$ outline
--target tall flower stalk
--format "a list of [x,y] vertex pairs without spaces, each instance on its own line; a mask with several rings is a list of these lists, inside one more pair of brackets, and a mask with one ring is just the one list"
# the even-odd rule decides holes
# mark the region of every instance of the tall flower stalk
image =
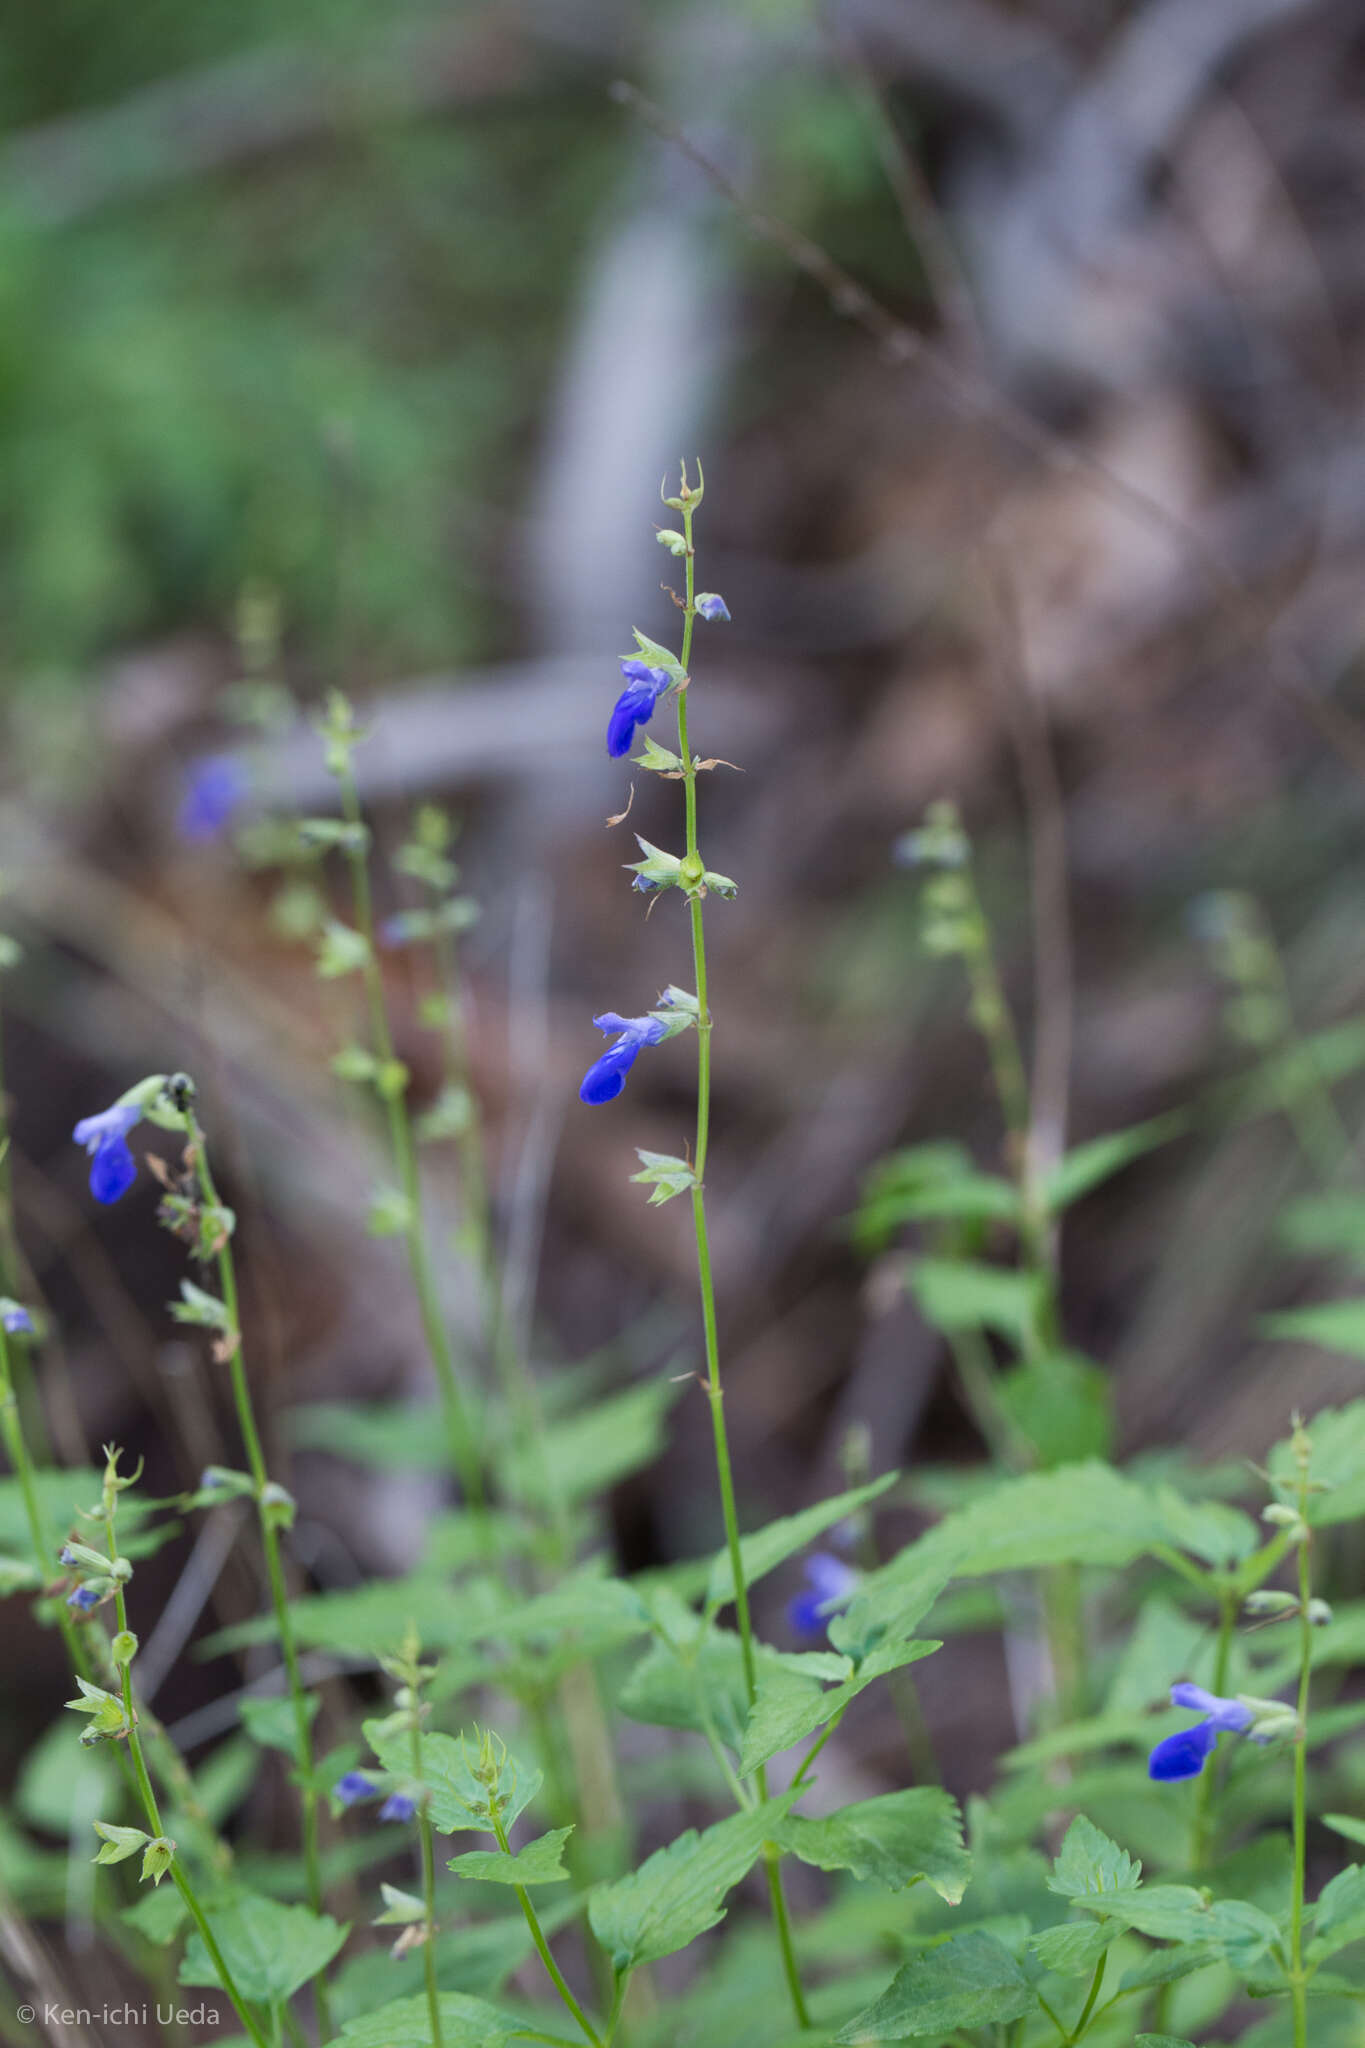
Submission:
[[426,1342],[438,1386],[452,1462],[467,1503],[476,1508],[484,1502],[484,1462],[467,1395],[460,1382],[435,1282],[425,1220],[416,1142],[406,1100],[407,1072],[396,1057],[377,949],[377,935],[368,862],[369,835],[363,821],[352,756],[359,737],[347,699],[334,691],[328,701],[324,733],[327,766],[339,785],[345,826],[339,842],[347,860],[351,881],[354,930],[331,936],[352,942],[343,952],[344,961],[360,970],[364,984],[376,1088],[384,1104],[394,1168],[398,1176],[401,1204],[400,1221]]
[[[695,488],[683,464],[678,494],[663,501],[682,518],[681,531],[664,530],[657,537],[684,565],[683,631],[679,658],[636,632],[639,654],[620,663],[625,684],[608,726],[608,750],[615,758],[625,754],[668,687],[676,691],[677,755],[646,739],[638,764],[683,782],[686,844],[680,859],[639,840],[644,858],[634,865],[637,889],[680,888],[688,900],[695,993],[669,989],[659,1010],[641,1019],[608,1014],[594,1021],[618,1036],[585,1077],[580,1093],[587,1102],[613,1100],[640,1051],[693,1024],[698,1044],[695,1142],[691,1162],[643,1153],[639,1180],[653,1184],[652,1202],[687,1191],[690,1195],[696,1250],[706,1372],[704,1387],[710,1413],[717,1478],[730,1565],[745,1688],[751,1711],[757,1698],[757,1662],[742,1554],[730,1448],[724,1411],[715,1293],[705,1196],[711,1117],[712,1030],[703,908],[707,894],[734,895],[734,883],[706,868],[699,849],[697,775],[719,764],[698,759],[691,751],[688,717],[691,656],[696,618],[728,619],[728,609],[715,593],[696,593],[693,521],[705,489],[700,464]],[[764,1866],[787,1986],[799,2026],[810,2024],[800,1980],[776,1845],[765,1846]],[[761,1765],[754,1774],[759,1799],[767,1798],[766,1769]]]

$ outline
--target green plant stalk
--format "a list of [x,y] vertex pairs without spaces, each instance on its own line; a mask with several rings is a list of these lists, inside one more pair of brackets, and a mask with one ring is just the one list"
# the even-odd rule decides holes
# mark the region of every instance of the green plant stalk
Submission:
[[[219,1285],[228,1323],[226,1342],[234,1405],[254,1487],[258,1522],[295,1724],[295,1757],[301,1783],[304,1858],[309,1904],[315,1914],[323,1910],[323,1899],[318,1836],[318,1793],[313,1774],[314,1762],[311,1726],[278,1538],[265,1497],[268,1474],[245,1368],[237,1283],[230,1236],[225,1235],[216,1256]],[[203,1201],[212,1208],[222,1207],[209,1160],[206,1140],[193,1111],[186,1112],[186,1127]],[[314,1997],[320,2035],[325,2041],[332,2032],[325,1969],[314,1980]]]
[[[257,2048],[267,2048],[266,2039],[234,1981],[180,1857],[173,1844],[169,1872],[184,1903],[199,1932],[222,1985],[237,2014]],[[165,1832],[156,1797],[147,1769],[139,1734],[128,1660],[119,1666],[122,1699],[127,1735],[127,1746],[145,1815],[154,1836],[166,1840]],[[113,1510],[106,1493],[105,1528],[108,1553],[112,1564],[118,1556]],[[129,1632],[123,1583],[115,1579],[115,1607],[119,1634]]]
[[[705,1203],[704,1178],[709,1146],[712,1020],[709,1009],[706,953],[701,899],[693,892],[689,903],[697,1008],[698,1063],[697,1118],[691,1197],[697,1256],[707,1374],[706,1385],[727,1547],[729,1554],[746,1689],[750,1709],[757,1698],[757,1673],[747,1589],[744,1575],[731,1459],[723,1407],[714,1288]],[[799,2027],[808,2029],[810,2021],[798,1969],[776,1846],[766,1845],[763,1860],[786,1983]],[[695,867],[698,860],[696,769],[689,746],[687,697],[690,681],[677,690],[677,731],[685,794],[686,858]],[[687,677],[696,615],[692,506],[686,503],[682,512],[686,545],[686,601],[680,664]],[[766,1770],[761,1765],[755,1775],[760,1801],[767,1798]]]
[[1094,2009],[1101,1987],[1108,1959],[1107,1954],[1102,1954],[1097,1962],[1084,2006],[1073,2029],[1065,2036],[1069,2048],[1073,2048],[1083,2037]]
[[[1216,1788],[1218,1783],[1216,1756],[1201,1776],[1196,1799],[1191,1848],[1191,1869],[1195,1874],[1202,1869],[1210,1842]],[[1225,1584],[1219,1587],[1220,1618],[1215,1657],[1212,1691],[1221,1698],[1226,1692],[1231,1650],[1238,1605],[1235,1593]]]
[[[542,1962],[559,1996],[593,2048],[602,2048],[601,2037],[591,2023],[561,1973],[542,1931],[535,1908],[525,1887],[517,1884],[514,1889],[529,1930]],[[498,1813],[494,1810],[491,1814],[492,1827],[500,1849],[506,1856],[511,1854],[506,1830]]]
[[1300,1513],[1304,1521],[1304,1531],[1298,1547],[1300,1663],[1297,1703],[1298,1729],[1294,1744],[1292,1810],[1292,1880],[1290,1977],[1294,2048],[1307,2048],[1307,1980],[1303,1960],[1303,1930],[1305,1895],[1307,1812],[1306,1779],[1306,1752],[1312,1653],[1310,1537],[1306,1519],[1307,1481],[1305,1472],[1300,1483]]
[[[485,1498],[482,1456],[458,1376],[434,1282],[426,1233],[416,1146],[403,1089],[382,1086],[391,1148],[405,1203],[404,1236],[426,1342],[440,1392],[452,1464],[469,1505],[480,1508]],[[363,840],[345,850],[351,874],[355,924],[365,942],[364,980],[374,1055],[385,1068],[394,1065],[395,1056],[376,944],[376,932],[366,850]],[[353,771],[348,762],[337,771],[345,820],[363,833],[361,806]]]
[[[425,1985],[433,2048],[443,2048],[443,2040],[435,1960],[435,1869],[433,1834],[429,1805],[429,1794],[424,1792],[418,1808],[425,1914],[425,1938],[423,1946]],[[421,1739],[417,1713],[414,1709],[410,1728],[414,1778],[420,1783],[422,1776]]]

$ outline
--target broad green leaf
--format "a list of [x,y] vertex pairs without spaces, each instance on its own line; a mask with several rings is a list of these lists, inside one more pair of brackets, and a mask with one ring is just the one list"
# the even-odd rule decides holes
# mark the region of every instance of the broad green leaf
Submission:
[[915,1956],[901,1969],[881,1998],[850,2022],[834,2038],[839,2044],[860,2044],[944,2035],[954,2030],[1011,2022],[1035,2010],[1038,2001],[1018,1963],[1001,1942],[982,1930],[969,1930]]
[[96,1817],[118,1809],[118,1774],[113,1757],[103,1746],[90,1749],[73,1744],[70,1724],[58,1723],[50,1726],[24,1757],[14,1794],[14,1810],[33,1827],[65,1838],[85,1832]]
[[1108,1454],[1113,1444],[1112,1396],[1108,1376],[1092,1362],[1074,1353],[1040,1353],[997,1378],[996,1390],[999,1403],[1018,1433],[1037,1453],[1037,1462],[1046,1468]]
[[746,1874],[761,1853],[765,1840],[772,1839],[796,1794],[789,1793],[719,1823],[700,1834],[691,1830],[648,1858],[638,1869],[617,1882],[596,1888],[589,1900],[589,1918],[592,1929],[618,1971],[652,1962],[685,1947],[724,1917],[724,1896]]
[[[1205,1681],[1205,1673],[1196,1667],[1198,1655],[1207,1644],[1209,1633],[1204,1616],[1189,1613],[1162,1594],[1154,1594],[1144,1602],[1134,1626],[1129,1630],[1105,1699],[1105,1714],[1122,1716],[1168,1701],[1172,1673]],[[1212,1680],[1212,1657],[1206,1679]]]
[[843,1870],[896,1891],[923,1879],[951,1905],[960,1903],[970,1872],[971,1858],[963,1847],[961,1817],[955,1799],[935,1786],[894,1792],[850,1805],[823,1819],[789,1816],[778,1831],[779,1845],[805,1862],[826,1871]]
[[1365,1845],[1365,1821],[1346,1815],[1329,1813],[1322,1816],[1323,1822],[1346,1839],[1358,1844]]
[[633,1670],[617,1698],[620,1711],[636,1721],[706,1734],[707,1729],[737,1752],[740,1748],[748,1710],[748,1693],[740,1640],[733,1632],[708,1629],[688,1644],[654,1643]]
[[359,1404],[320,1402],[297,1406],[286,1411],[284,1423],[290,1442],[298,1447],[325,1451],[366,1466],[402,1470],[444,1471],[449,1465],[449,1444],[436,1409],[420,1404],[396,1403]]
[[[288,1694],[275,1697],[244,1697],[241,1701],[239,1711],[243,1725],[253,1741],[261,1746],[274,1748],[292,1756],[296,1753],[298,1740],[296,1714],[293,1700]],[[317,1694],[305,1694],[306,1716],[310,1724],[318,1711],[319,1703]]]
[[1256,1525],[1246,1513],[1224,1502],[1190,1500],[1168,1484],[1154,1489],[1153,1498],[1166,1524],[1166,1542],[1210,1565],[1219,1567],[1234,1564],[1248,1556],[1262,1539]]
[[870,1651],[853,1676],[839,1684],[800,1693],[799,1688],[810,1683],[798,1673],[784,1673],[781,1677],[795,1681],[789,1686],[762,1678],[752,1712],[744,1729],[740,1768],[745,1775],[825,1724],[876,1679],[931,1654],[943,1646],[937,1641],[887,1642]]
[[[947,1518],[870,1578],[863,1596],[907,1573],[937,1565],[951,1575],[979,1576],[1069,1562],[1119,1566],[1170,1540],[1167,1518],[1153,1495],[1107,1464],[1092,1460],[1000,1481],[988,1494]],[[857,1615],[862,1598],[851,1604],[849,1616]],[[831,1638],[845,1646],[832,1627]]]
[[1259,1330],[1267,1337],[1303,1341],[1357,1358],[1365,1358],[1365,1298],[1315,1304],[1305,1308],[1262,1316],[1258,1323]]
[[1089,1976],[1111,1943],[1118,1937],[1119,1928],[1101,1923],[1066,1922],[1047,1929],[1033,1937],[1029,1945],[1030,1951],[1044,1969],[1063,1976]]
[[[432,2048],[431,2021],[425,1995],[397,2000],[343,2024],[342,2033],[328,2048]],[[505,2048],[508,2043],[526,2038],[525,2023],[475,1997],[443,1990],[438,1997],[443,2048]],[[537,2027],[538,2038],[565,2042],[565,2048],[582,2048],[581,2041],[553,2033],[548,2027]]]
[[1185,2037],[1176,2037],[1165,2034],[1142,2033],[1135,2038],[1134,2048],[1194,2048],[1194,2044]]
[[1244,1969],[1278,1941],[1280,1932],[1275,1922],[1259,1908],[1243,1900],[1221,1900],[1210,1903],[1203,1893],[1185,1885],[1162,1885],[1076,1896],[1076,1902],[1154,1939],[1196,1944],[1213,1949],[1236,1967]]
[[1313,1910],[1313,1937],[1306,1952],[1310,1962],[1319,1962],[1353,1942],[1365,1938],[1365,1865],[1351,1864],[1332,1878],[1324,1888]]
[[506,1460],[508,1483],[518,1497],[535,1499],[543,1486],[543,1469],[553,1470],[562,1496],[569,1502],[587,1499],[654,1462],[662,1449],[667,1413],[681,1393],[681,1385],[658,1377],[625,1389],[591,1408],[550,1424],[545,1432],[543,1448],[521,1447]]
[[166,1946],[175,1939],[189,1919],[188,1909],[173,1885],[147,1889],[133,1905],[122,1910],[118,1917],[156,1946]]
[[[462,1742],[441,1732],[423,1732],[420,1738],[420,1781],[429,1792],[429,1809],[434,1827],[444,1833],[471,1830],[492,1832],[485,1814],[488,1798],[487,1788],[474,1777],[469,1759],[478,1755],[477,1740]],[[509,1829],[534,1798],[542,1783],[542,1772],[521,1766],[510,1753],[503,1762],[497,1788],[504,1802],[500,1813],[504,1827]],[[411,1739],[407,1730],[393,1731],[385,1721],[371,1720],[363,1724],[364,1733],[380,1762],[398,1781],[413,1782]]]
[[[377,1580],[341,1591],[301,1597],[290,1603],[297,1639],[308,1646],[330,1649],[338,1654],[380,1657],[398,1651],[408,1623],[414,1624],[425,1649],[459,1648],[487,1633],[496,1617],[506,1612],[506,1594],[491,1579],[466,1581],[455,1594],[447,1578],[423,1568],[399,1580]],[[208,1655],[275,1638],[279,1627],[272,1612],[217,1632],[200,1645],[200,1653]]]
[[1082,1814],[1071,1822],[1047,1881],[1049,1890],[1073,1899],[1099,1894],[1135,1890],[1140,1883],[1141,1866]]
[[1072,1149],[1047,1176],[1043,1186],[1043,1199],[1053,1213],[1061,1211],[1138,1158],[1181,1135],[1189,1127],[1190,1119],[1186,1111],[1172,1111],[1127,1129],[1096,1138]]
[[849,1605],[833,1615],[826,1628],[832,1646],[852,1659],[856,1668],[875,1648],[907,1637],[934,1605],[947,1584],[951,1566],[941,1558],[926,1553],[922,1545],[910,1545],[884,1568],[865,1576]]
[[1042,1300],[1042,1283],[1036,1274],[964,1260],[922,1258],[914,1261],[911,1271],[911,1290],[925,1319],[945,1333],[983,1329],[1004,1337],[1020,1351],[1031,1349],[1038,1332]]
[[[327,1916],[317,1916],[303,1906],[288,1906],[259,1894],[242,1892],[221,1902],[215,1901],[208,1915],[211,1930],[243,1998],[266,2005],[287,1999],[329,1963],[344,1941],[350,1929]],[[191,1934],[179,1972],[179,1981],[186,1985],[219,1986],[220,1980],[200,1934]]]
[[[792,1515],[774,1521],[741,1539],[741,1562],[745,1586],[751,1585],[830,1528],[885,1492],[898,1476],[893,1472]],[[733,1575],[728,1549],[721,1549],[714,1558],[707,1588],[707,1606],[716,1612],[733,1598]]]
[[570,1874],[562,1865],[563,1846],[574,1830],[571,1825],[547,1833],[514,1854],[505,1854],[500,1851],[469,1851],[450,1860],[448,1866],[457,1876],[482,1881],[527,1886],[568,1880]]

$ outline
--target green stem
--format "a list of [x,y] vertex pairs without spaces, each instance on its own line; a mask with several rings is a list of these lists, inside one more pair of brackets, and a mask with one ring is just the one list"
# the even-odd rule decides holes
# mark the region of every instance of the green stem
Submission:
[[1297,1700],[1298,1728],[1294,1744],[1292,1812],[1293,1835],[1290,1975],[1294,2048],[1307,2048],[1307,1980],[1303,1960],[1303,1931],[1306,1871],[1307,1798],[1306,1793],[1306,1754],[1312,1651],[1310,1538],[1306,1523],[1307,1474],[1302,1470],[1299,1506],[1305,1524],[1298,1549],[1300,1664]]
[[375,923],[359,794],[349,762],[337,769],[344,816],[357,831],[357,843],[347,847],[356,927],[365,941],[364,979],[373,1052],[381,1067],[380,1090],[385,1106],[393,1158],[405,1201],[404,1238],[427,1346],[439,1388],[453,1468],[470,1506],[481,1507],[485,1497],[482,1457],[460,1384],[434,1281],[426,1235],[417,1152],[403,1086],[394,1084],[395,1056],[377,950]]
[[[424,1967],[426,1992],[433,2048],[443,2048],[443,2040],[435,1959],[435,1869],[433,1836],[428,1793],[423,1792],[418,1811],[425,1913]],[[422,1778],[421,1738],[417,1714],[414,1710],[410,1731],[414,1779],[420,1783]]]
[[[721,1385],[716,1309],[706,1212],[704,1183],[709,1145],[711,1080],[711,1032],[704,930],[701,897],[693,892],[689,901],[697,1006],[698,1067],[696,1136],[693,1164],[692,1209],[697,1255],[707,1377],[705,1387],[710,1410],[716,1466],[731,1573],[747,1698],[752,1710],[757,1694],[756,1663]],[[780,1852],[771,1846],[764,1851],[764,1865],[785,1976],[798,2026],[808,2028],[811,2024],[800,1980],[780,1871]],[[677,730],[685,796],[686,860],[694,872],[699,862],[695,763],[690,748],[688,730],[688,681],[677,690]],[[692,505],[684,504],[683,519],[686,544],[686,601],[680,664],[687,677],[696,615]],[[766,1771],[761,1766],[755,1775],[759,1801],[767,1799]]]
[[[1216,1787],[1219,1782],[1216,1768],[1218,1760],[1216,1754],[1201,1777],[1196,1798],[1191,1855],[1191,1871],[1197,1873],[1202,1869],[1208,1849]],[[1219,1587],[1220,1619],[1215,1658],[1212,1691],[1220,1697],[1226,1694],[1232,1643],[1238,1607],[1236,1596],[1228,1586]]]
[[[541,1960],[559,1996],[593,2048],[602,2048],[602,2038],[590,2022],[559,1969],[543,1933],[535,1909],[525,1888],[517,1884],[514,1889]],[[493,1814],[493,1828],[499,1847],[504,1854],[511,1855],[505,1827],[500,1817]]]
[[[258,1522],[295,1724],[295,1755],[301,1786],[304,1857],[309,1904],[314,1913],[321,1914],[324,1901],[318,1839],[318,1793],[314,1778],[314,1761],[308,1695],[303,1681],[277,1531],[266,1496],[268,1474],[245,1368],[237,1283],[230,1235],[225,1234],[215,1259],[227,1324],[225,1339],[235,1412],[254,1487]],[[203,1201],[212,1208],[222,1208],[211,1168],[204,1134],[192,1110],[186,1112],[186,1127]],[[325,1970],[314,1979],[314,1999],[321,2039],[329,2039],[332,2029]]]
[[1066,2038],[1070,2048],[1082,2039],[1095,2006],[1104,1976],[1108,1955],[1101,1955],[1096,1965],[1086,2001],[1074,2028]]
[[[169,1872],[201,1936],[223,1988],[257,2048],[267,2048],[266,2039],[237,1987],[173,1843]],[[140,1741],[130,1675],[130,1659],[123,1660],[119,1667],[127,1745],[145,1815],[154,1836],[166,1841],[164,1827]],[[105,1528],[108,1553],[112,1565],[118,1555],[111,1493],[106,1491]],[[129,1631],[123,1582],[115,1578],[115,1605],[118,1629],[121,1636]]]

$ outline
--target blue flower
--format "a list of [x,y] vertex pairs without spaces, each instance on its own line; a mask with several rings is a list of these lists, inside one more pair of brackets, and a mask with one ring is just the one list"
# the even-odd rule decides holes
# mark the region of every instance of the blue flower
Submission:
[[36,1334],[32,1317],[28,1310],[20,1304],[6,1297],[0,1304],[0,1324],[7,1334]]
[[73,1132],[74,1142],[85,1145],[92,1160],[89,1181],[92,1196],[102,1204],[113,1204],[130,1188],[136,1177],[136,1166],[126,1141],[128,1132],[141,1120],[142,1110],[137,1104],[117,1103],[109,1109],[79,1122]]
[[67,1606],[83,1613],[90,1612],[98,1606],[102,1595],[91,1586],[83,1585],[76,1588],[66,1599]]
[[1164,1739],[1153,1748],[1149,1760],[1149,1777],[1159,1782],[1171,1782],[1199,1776],[1216,1746],[1219,1731],[1245,1733],[1256,1718],[1251,1710],[1239,1701],[1214,1695],[1198,1685],[1183,1681],[1171,1687],[1171,1704],[1203,1713],[1203,1720]]
[[399,1792],[390,1793],[379,1811],[379,1819],[383,1821],[404,1822],[411,1820],[416,1812],[415,1802],[406,1794]]
[[250,785],[246,769],[237,756],[226,754],[203,757],[193,765],[177,815],[177,828],[181,838],[194,843],[203,843],[218,838],[248,795]]
[[850,1599],[861,1579],[861,1572],[830,1553],[816,1553],[807,1558],[804,1569],[808,1583],[807,1590],[795,1597],[788,1605],[788,1621],[796,1633],[810,1637],[824,1636],[827,1617]]
[[723,598],[719,594],[709,592],[698,595],[695,601],[695,608],[698,614],[709,622],[730,622],[731,615]]
[[332,1797],[343,1807],[348,1807],[376,1796],[378,1788],[366,1774],[357,1770],[351,1770],[344,1773],[332,1787]]
[[607,1034],[618,1033],[616,1040],[589,1068],[580,1086],[580,1099],[591,1105],[605,1104],[620,1094],[625,1086],[625,1076],[643,1047],[657,1045],[665,1035],[665,1026],[662,1020],[649,1016],[625,1018],[613,1013],[606,1013],[593,1019],[594,1026]]
[[607,751],[614,759],[624,756],[632,745],[636,727],[647,723],[653,713],[660,695],[668,688],[670,680],[667,670],[651,667],[636,658],[622,658],[619,664],[626,686],[616,701],[608,724]]

